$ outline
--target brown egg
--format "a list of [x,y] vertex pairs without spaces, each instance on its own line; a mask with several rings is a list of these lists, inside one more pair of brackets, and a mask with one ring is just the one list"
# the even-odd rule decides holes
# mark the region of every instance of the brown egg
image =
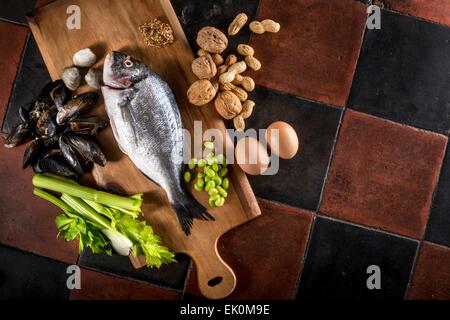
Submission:
[[[291,159],[297,154],[299,147],[299,142],[298,137],[293,127],[287,123],[282,121],[277,121],[270,124],[266,131],[266,140],[271,149],[271,152],[276,155],[283,159]],[[276,131],[272,131],[275,129],[279,130],[278,131],[278,140],[277,137]]]
[[268,168],[270,161],[266,148],[256,139],[252,137],[245,137],[238,141],[235,150],[235,158],[236,162],[242,169],[245,173],[252,175],[259,175],[265,171]]

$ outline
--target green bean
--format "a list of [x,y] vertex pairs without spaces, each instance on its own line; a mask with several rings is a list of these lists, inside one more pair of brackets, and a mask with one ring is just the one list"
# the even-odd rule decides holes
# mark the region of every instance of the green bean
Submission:
[[212,177],[216,176],[216,172],[210,168],[208,167],[206,167],[205,170],[206,175],[212,178]]
[[205,176],[204,172],[200,172],[197,174],[197,178],[204,178]]
[[211,167],[212,167],[212,171],[213,170],[216,172],[220,171],[218,170],[220,169],[218,164],[217,163],[213,163]]
[[197,164],[199,168],[202,168],[206,166],[206,161],[205,159],[202,159],[198,160]]
[[204,188],[205,184],[205,183],[204,179],[200,178],[197,178],[197,180],[196,185],[197,185],[202,188]]
[[208,201],[209,206],[211,207],[215,207],[215,200],[212,200],[211,197]]
[[219,192],[218,189],[214,188],[210,188],[212,189],[209,189],[208,193],[210,197],[218,195]]
[[212,179],[216,184],[217,185],[221,185],[222,183],[222,178],[218,176],[213,177]]
[[228,171],[228,169],[226,168],[222,168],[219,172],[219,176],[224,177],[227,175]]
[[216,188],[218,192],[222,197],[226,198],[228,195],[227,191],[222,187],[220,186],[216,186]]
[[188,171],[187,170],[184,174],[184,178],[185,182],[189,183],[191,180],[191,173]]
[[195,168],[197,164],[197,160],[196,158],[192,158],[189,163],[189,169],[191,170],[195,169]]
[[195,184],[194,187],[194,189],[200,192],[201,192],[205,189],[202,187],[201,187],[197,184]]
[[205,149],[208,149],[213,150],[214,148],[214,143],[211,141],[205,141],[203,145]]
[[228,178],[224,178],[222,181],[221,187],[222,186],[226,191],[229,187],[229,180]]
[[220,207],[224,205],[225,201],[226,200],[222,197],[220,197],[214,202],[215,206]]
[[210,181],[206,183],[205,187],[205,191],[209,192],[210,189],[215,188],[216,185],[214,181]]
[[211,177],[210,177],[206,175],[204,177],[205,182],[208,182],[212,180]]

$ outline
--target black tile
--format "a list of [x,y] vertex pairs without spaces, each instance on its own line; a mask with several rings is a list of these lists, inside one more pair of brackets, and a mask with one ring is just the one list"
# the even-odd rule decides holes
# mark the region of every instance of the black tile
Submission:
[[[330,220],[322,217],[317,217],[300,283],[298,295],[299,299],[393,299],[403,299],[417,249],[417,242],[410,240]],[[377,265],[381,272],[381,289],[368,290],[366,283],[368,278],[367,269],[369,265]]]
[[410,17],[382,10],[380,30],[366,30],[365,37],[351,91],[348,105],[353,109],[417,127],[447,134],[450,128],[450,68],[450,29],[446,27]]
[[48,72],[33,36],[30,34],[26,47],[23,59],[16,79],[3,125],[2,130],[4,132],[10,132],[13,127],[19,122],[19,108],[33,101],[39,94],[42,89],[51,79]]
[[[227,35],[228,26],[238,13],[245,12],[249,18],[249,22],[256,19],[257,12],[259,4],[259,0],[254,0],[250,1],[244,0],[204,0],[200,1],[196,0],[171,0],[172,4],[179,19],[183,27],[185,33],[193,51],[196,53],[199,48],[196,42],[197,33],[203,26],[212,26],[217,28]],[[247,24],[235,37],[229,37],[229,44],[228,49],[223,53],[224,59],[230,51],[235,51],[238,44],[243,43],[248,43],[250,38],[251,33]]]
[[0,246],[0,299],[68,299],[69,293],[66,283],[68,277],[67,270],[68,265],[57,261],[16,250],[8,247]]
[[[293,159],[287,160],[280,159],[279,171],[276,175],[248,176],[250,182],[256,195],[260,197],[285,203],[306,209],[313,210],[317,209],[329,161],[341,115],[341,109],[327,106],[297,98],[291,95],[285,94],[263,87],[258,86],[250,96],[256,103],[252,116],[245,121],[248,128],[259,129],[264,129],[274,121],[285,121],[292,125],[296,131],[299,138],[300,146],[299,151]],[[229,127],[233,125],[228,123]]]
[[2,0],[0,7],[0,18],[19,23],[26,24],[27,22],[25,16],[33,10],[35,6],[36,0]]
[[430,214],[427,228],[425,238],[429,241],[450,247],[450,198],[449,194],[450,186],[450,149],[448,146],[447,149],[446,154],[441,172],[440,179],[437,188],[436,188]]
[[184,288],[184,284],[190,262],[190,258],[184,255],[180,254],[176,256],[177,261],[178,262],[163,266],[159,269],[149,269],[145,268],[139,269],[135,269],[131,264],[128,257],[117,255],[109,256],[105,254],[92,254],[89,250],[85,250],[80,256],[79,265],[102,271],[104,271],[130,278],[145,281],[154,284],[178,290],[182,290]]

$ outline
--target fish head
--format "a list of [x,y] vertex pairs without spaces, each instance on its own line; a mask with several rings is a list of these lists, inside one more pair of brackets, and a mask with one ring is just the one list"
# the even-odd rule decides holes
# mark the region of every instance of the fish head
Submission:
[[106,56],[104,65],[103,78],[104,84],[107,86],[118,89],[123,89],[130,88],[131,86],[147,77],[149,71],[146,65],[126,54],[121,52],[113,51]]

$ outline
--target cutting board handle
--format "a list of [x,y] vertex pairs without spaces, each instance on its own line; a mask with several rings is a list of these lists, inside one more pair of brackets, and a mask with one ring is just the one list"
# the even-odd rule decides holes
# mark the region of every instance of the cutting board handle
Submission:
[[198,277],[198,285],[202,294],[209,299],[223,299],[232,293],[236,285],[236,277],[233,271],[223,260],[217,250],[217,240],[213,247],[208,249],[202,250],[202,257],[192,257],[196,266]]

